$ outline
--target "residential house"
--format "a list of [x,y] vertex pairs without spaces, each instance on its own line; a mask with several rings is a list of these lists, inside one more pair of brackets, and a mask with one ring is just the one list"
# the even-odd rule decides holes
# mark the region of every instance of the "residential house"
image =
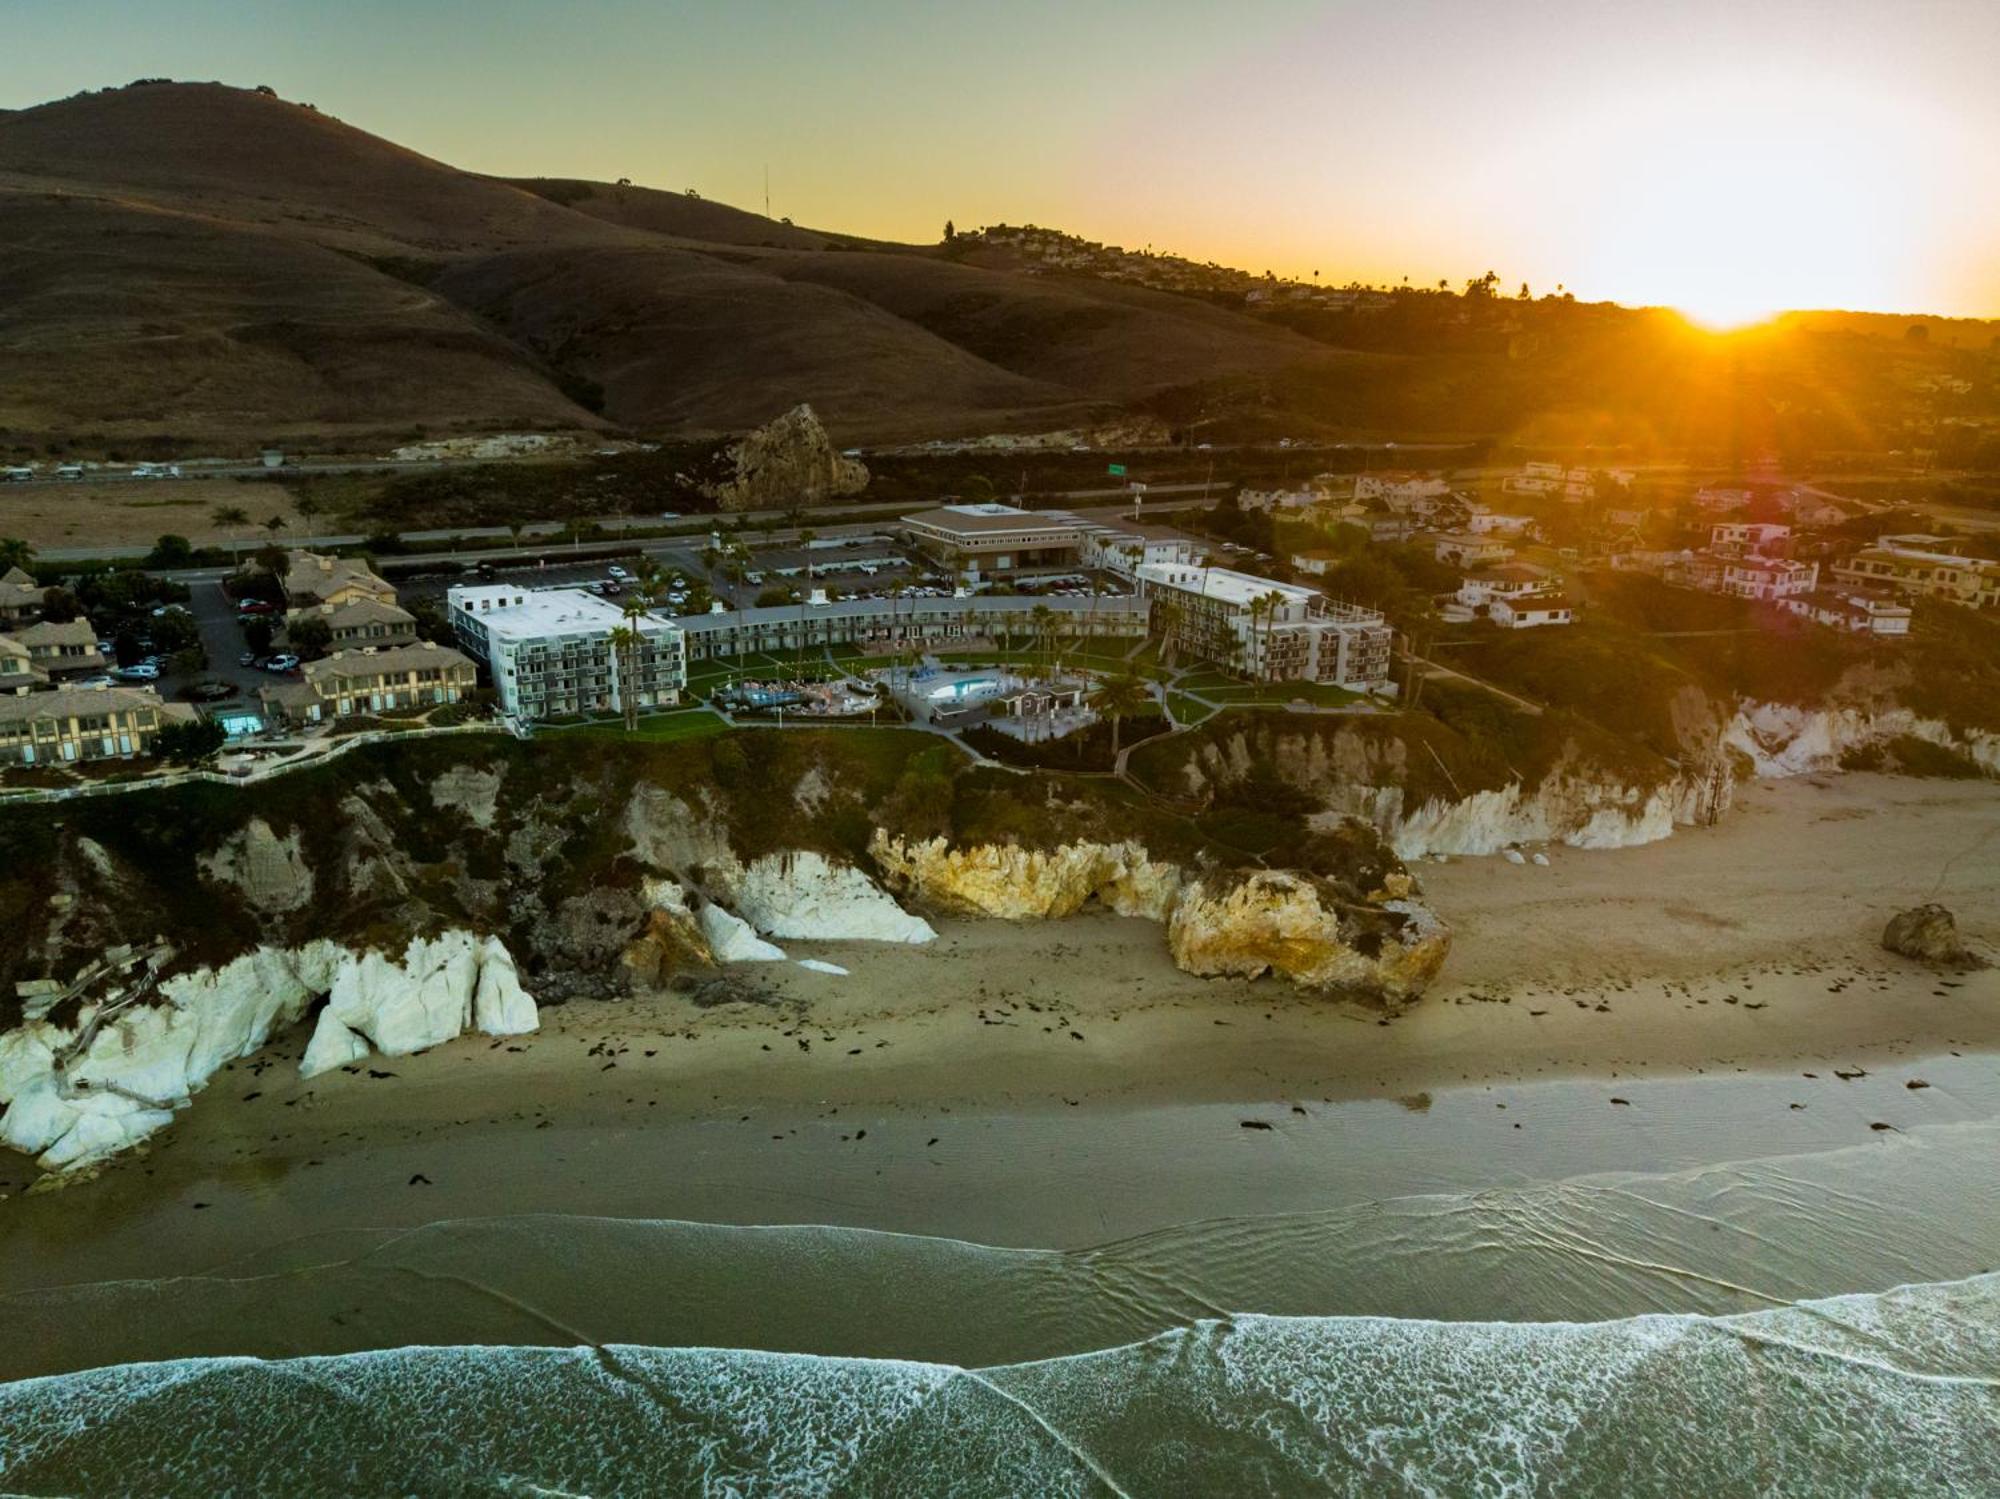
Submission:
[[80,618],[62,623],[43,621],[16,630],[13,638],[28,651],[32,663],[55,682],[103,672],[107,662],[98,649],[95,630],[87,619]]
[[293,611],[287,617],[287,627],[294,627],[302,621],[315,618],[325,621],[330,631],[329,652],[414,644],[418,639],[415,617],[394,603],[361,596],[342,603],[330,603]]
[[1142,565],[1188,565],[1197,560],[1197,542],[1169,528],[1121,522],[1090,526],[1086,529],[1082,558],[1084,565],[1130,579]]
[[1953,544],[1931,536],[1881,536],[1876,544],[1832,565],[1832,574],[1839,583],[1857,587],[1886,587],[1907,595],[1927,596],[1982,609],[2000,607],[2000,562],[1959,555]]
[[287,554],[285,571],[279,581],[289,614],[328,605],[341,605],[366,598],[392,605],[396,602],[396,590],[363,562],[295,549]]
[[1710,512],[1725,512],[1745,508],[1752,503],[1753,492],[1747,488],[1703,486],[1692,496],[1692,502],[1697,509]]
[[11,636],[0,635],[0,694],[12,694],[25,692],[47,686],[49,680],[46,671],[34,663],[29,649]]
[[1573,622],[1572,606],[1567,596],[1558,592],[1548,591],[1514,595],[1502,595],[1491,598],[1487,605],[1487,618],[1500,628],[1512,630],[1545,626],[1567,625]]
[[1290,510],[1305,510],[1321,505],[1328,499],[1327,495],[1315,487],[1284,490],[1255,490],[1246,488],[1238,491],[1236,498],[1239,509],[1248,512],[1265,512],[1274,514]]
[[152,690],[133,687],[72,687],[0,697],[0,765],[60,764],[109,758],[124,758],[147,753],[156,734],[167,724],[195,721],[195,711],[187,705],[165,703]]
[[1365,691],[1384,684],[1389,676],[1393,631],[1379,612],[1331,601],[1313,589],[1219,568],[1199,567],[1148,567],[1140,569],[1139,584],[1158,632],[1171,635],[1177,649],[1259,681],[1308,680]]
[[1709,551],[1718,557],[1741,557],[1752,556],[1777,557],[1789,555],[1793,531],[1789,525],[1763,522],[1719,522],[1711,525]]
[[1826,627],[1883,638],[1907,637],[1910,629],[1912,610],[1886,594],[1858,589],[1829,589],[1791,596],[1778,600],[1780,606]]
[[1506,562],[1514,556],[1514,548],[1499,537],[1465,532],[1449,532],[1438,535],[1434,542],[1434,554],[1438,561],[1453,563],[1466,568],[1478,568]]
[[1524,564],[1511,564],[1476,571],[1465,575],[1455,596],[1457,602],[1476,608],[1499,598],[1517,598],[1554,590],[1549,573],[1544,569]]
[[0,576],[0,629],[28,623],[40,617],[45,590],[32,576],[19,567],[12,567]]
[[297,722],[320,722],[339,717],[441,705],[461,701],[477,684],[477,665],[460,651],[431,641],[408,645],[341,651],[302,666],[300,681],[263,689],[262,697],[275,714]]
[[1473,503],[1467,507],[1461,528],[1470,534],[1521,537],[1527,535],[1536,524],[1534,517],[1497,511],[1482,503]]
[[1779,558],[1746,556],[1720,558],[1721,572],[1719,591],[1724,594],[1769,602],[1812,592],[1818,585],[1818,564]]
[[1364,474],[1356,476],[1353,488],[1353,498],[1358,501],[1380,501],[1384,503],[1411,506],[1437,502],[1449,498],[1452,492],[1449,483],[1438,474],[1392,471],[1379,474]]

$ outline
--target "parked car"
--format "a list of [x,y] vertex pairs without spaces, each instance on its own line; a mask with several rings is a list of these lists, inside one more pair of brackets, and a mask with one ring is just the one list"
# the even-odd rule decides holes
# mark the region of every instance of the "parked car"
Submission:
[[621,580],[626,579],[629,575],[621,565],[613,564],[606,569],[610,578]]
[[246,667],[251,667],[256,665],[259,659],[256,653],[252,651],[246,651],[239,655],[239,666]]
[[75,680],[71,685],[78,688],[106,688],[114,685],[114,678],[107,674],[99,674]]
[[182,695],[189,700],[197,702],[213,702],[223,700],[236,694],[237,688],[232,684],[217,680],[204,680],[193,684],[184,690]]
[[122,681],[136,681],[147,682],[159,680],[160,668],[151,662],[137,662],[130,665],[116,668],[112,671],[111,675]]
[[240,601],[237,606],[239,615],[267,615],[275,612],[275,606],[270,601],[258,598],[247,598]]
[[276,674],[288,673],[297,670],[300,665],[300,659],[296,654],[282,653],[271,657],[262,665],[265,671]]

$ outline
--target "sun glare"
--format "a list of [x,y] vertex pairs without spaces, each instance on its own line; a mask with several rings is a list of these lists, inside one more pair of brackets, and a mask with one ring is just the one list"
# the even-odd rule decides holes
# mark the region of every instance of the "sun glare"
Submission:
[[1630,114],[1598,147],[1601,180],[1613,183],[1598,202],[1582,281],[1623,300],[1670,305],[1706,329],[1737,329],[1792,308],[1894,306],[1905,294],[1914,273],[1907,201],[1912,191],[1904,138],[1909,125],[1894,108],[1856,106],[1830,117],[1821,98],[1793,101],[1780,94],[1718,87],[1699,100],[1682,96]]

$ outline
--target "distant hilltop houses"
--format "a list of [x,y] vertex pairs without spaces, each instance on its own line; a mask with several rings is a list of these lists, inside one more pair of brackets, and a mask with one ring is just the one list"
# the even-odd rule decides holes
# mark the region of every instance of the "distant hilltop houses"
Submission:
[[1257,275],[1211,261],[1198,263],[1176,255],[1103,244],[1053,229],[1002,224],[955,237],[959,240],[1008,250],[1027,261],[1030,274],[1039,269],[1084,272],[1106,280],[1123,281],[1155,289],[1204,295],[1237,297],[1250,308],[1291,303],[1361,311],[1386,309],[1393,302],[1390,291],[1353,282],[1341,287],[1323,286],[1316,282]]

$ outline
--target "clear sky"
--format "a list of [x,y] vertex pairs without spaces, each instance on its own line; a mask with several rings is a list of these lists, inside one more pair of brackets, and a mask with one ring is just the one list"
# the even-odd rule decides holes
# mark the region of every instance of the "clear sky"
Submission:
[[1680,306],[1722,321],[1798,305],[2000,316],[2000,0],[1393,0],[1012,0],[978,5],[907,0],[572,0],[12,0],[0,6],[0,106],[20,106],[146,75],[262,84],[460,167],[517,175],[620,176],[759,208],[768,165],[773,212],[819,227],[928,241],[944,223],[1033,222],[1262,270],[1421,284],[1497,270],[1507,285]]

